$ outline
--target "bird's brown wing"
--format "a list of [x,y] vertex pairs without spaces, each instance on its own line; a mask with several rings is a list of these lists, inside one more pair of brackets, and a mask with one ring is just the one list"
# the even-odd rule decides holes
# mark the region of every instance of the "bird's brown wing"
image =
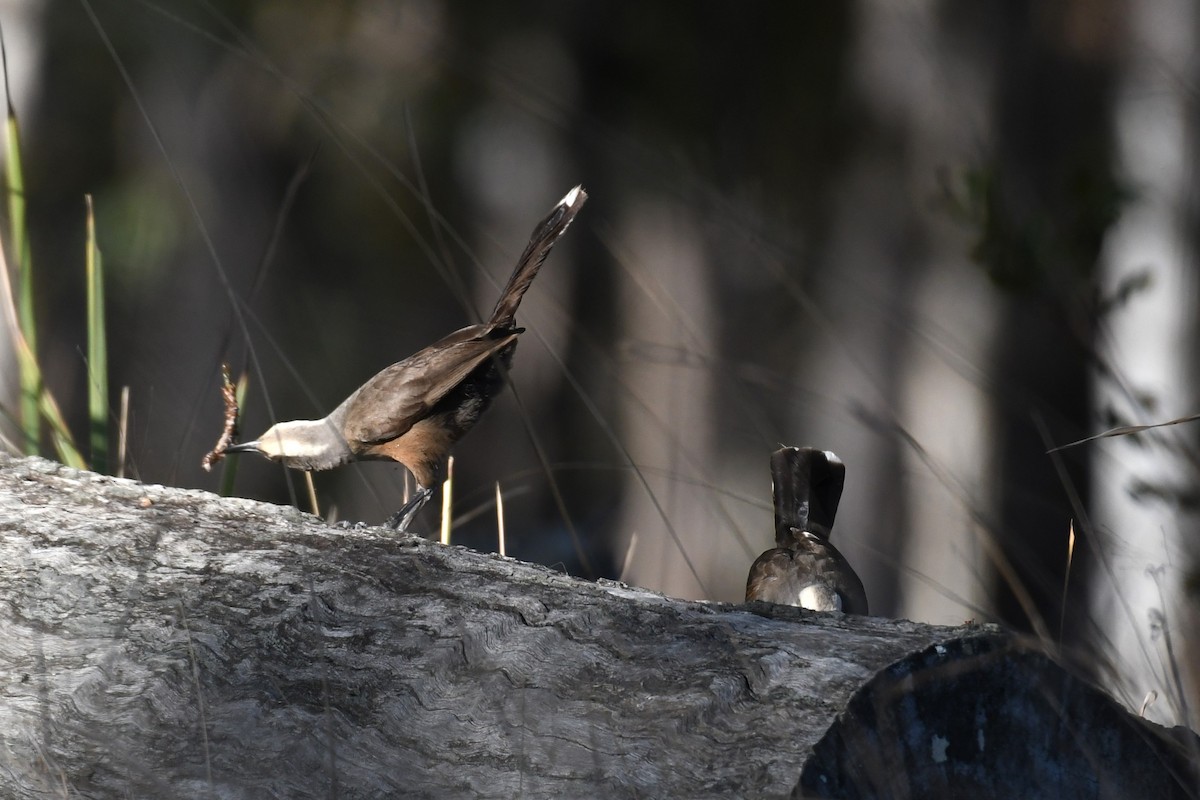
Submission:
[[475,369],[496,353],[517,340],[517,331],[489,336],[475,335],[483,326],[473,326],[457,332],[405,359],[389,366],[373,377],[343,403],[343,429],[346,440],[366,444],[387,441],[396,438],[429,413],[436,403],[457,386]]
[[753,563],[747,579],[746,596],[747,601],[758,600],[780,604],[795,605],[802,584],[798,579],[793,561],[794,551],[782,547],[764,551]]

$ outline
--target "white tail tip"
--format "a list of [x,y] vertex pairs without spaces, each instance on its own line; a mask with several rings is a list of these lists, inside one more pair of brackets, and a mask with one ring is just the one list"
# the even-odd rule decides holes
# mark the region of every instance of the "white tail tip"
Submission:
[[583,193],[582,185],[578,185],[569,191],[564,198],[560,201],[559,205],[569,207],[573,206],[581,193]]

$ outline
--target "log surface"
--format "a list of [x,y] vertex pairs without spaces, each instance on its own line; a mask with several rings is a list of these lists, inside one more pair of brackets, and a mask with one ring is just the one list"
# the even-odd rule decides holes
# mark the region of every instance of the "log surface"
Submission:
[[589,583],[532,565],[372,529],[346,530],[288,508],[102,477],[41,460],[0,457],[0,797],[489,797],[788,797],[831,786],[829,776],[803,790],[800,776],[823,745],[830,765],[859,745],[839,718],[888,666],[947,645],[1006,653],[1014,643],[996,628],[941,628],[902,621],[818,614],[769,605],[737,606],[678,601],[611,582]]

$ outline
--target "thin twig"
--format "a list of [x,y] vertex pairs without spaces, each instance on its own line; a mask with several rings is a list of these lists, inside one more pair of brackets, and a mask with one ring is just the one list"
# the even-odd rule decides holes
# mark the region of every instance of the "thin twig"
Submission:
[[239,411],[236,394],[236,388],[232,381],[228,363],[221,366],[222,380],[222,395],[225,407],[223,431],[215,447],[202,458],[201,466],[206,472],[211,471],[213,464],[223,458],[226,450],[236,439],[238,434],[237,423]]
[[118,454],[115,474],[119,479],[124,477],[125,466],[127,455],[128,427],[128,420],[130,396],[130,389],[129,385],[124,385],[121,390],[118,429]]

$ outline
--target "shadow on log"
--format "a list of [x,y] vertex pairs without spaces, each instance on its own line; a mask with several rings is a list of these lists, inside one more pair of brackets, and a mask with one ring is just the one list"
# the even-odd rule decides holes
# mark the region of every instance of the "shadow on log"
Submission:
[[292,509],[92,475],[45,461],[0,457],[0,797],[360,798],[387,797],[1052,797],[1194,797],[1194,735],[1140,721],[1024,643],[994,627],[939,628],[902,621],[815,613],[764,604],[737,606],[678,601],[611,582],[588,583],[535,566],[376,530],[345,531]]

